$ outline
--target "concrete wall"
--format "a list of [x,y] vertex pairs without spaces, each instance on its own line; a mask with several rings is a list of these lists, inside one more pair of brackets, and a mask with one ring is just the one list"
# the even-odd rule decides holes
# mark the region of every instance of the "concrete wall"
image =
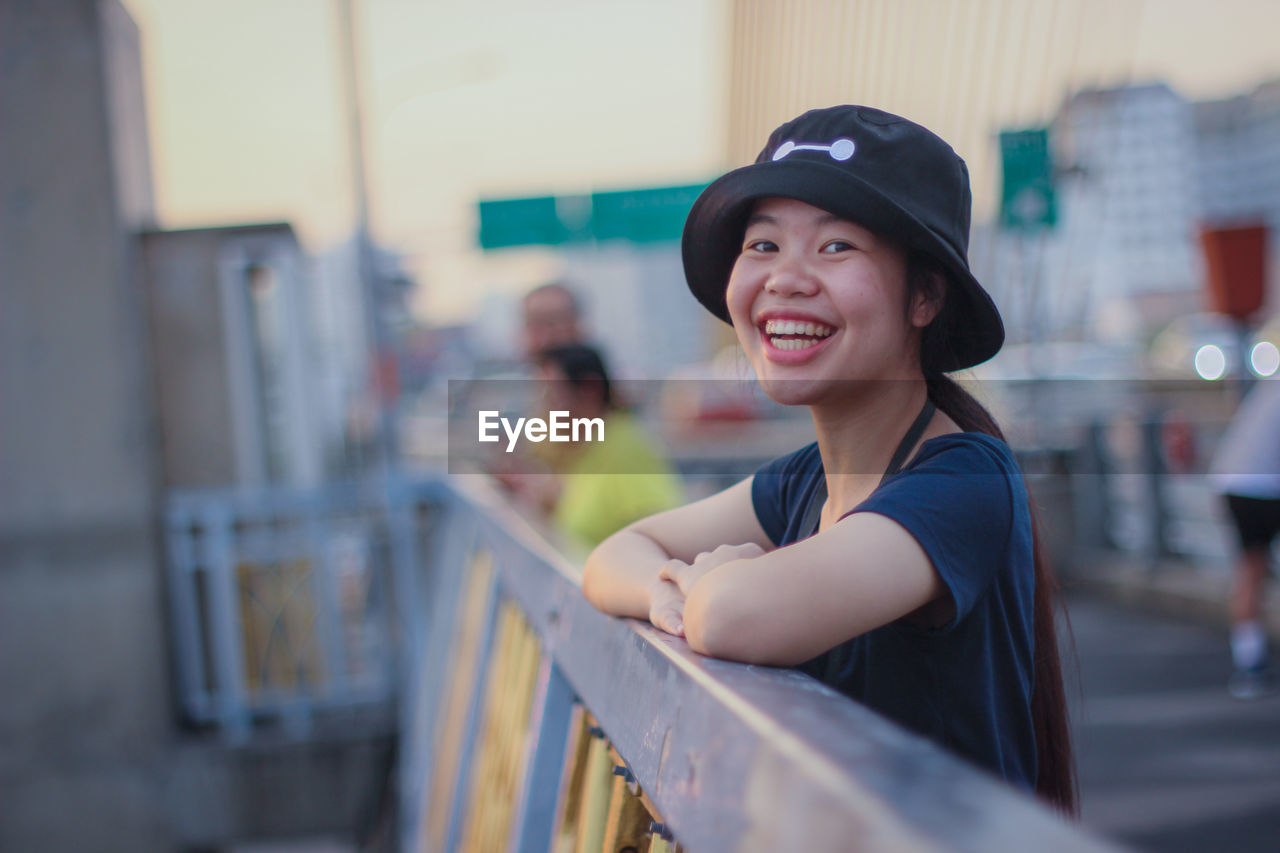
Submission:
[[154,462],[141,291],[133,270],[129,224],[152,215],[144,131],[121,135],[108,119],[108,54],[133,58],[134,73],[118,60],[115,80],[122,92],[133,86],[140,104],[135,31],[117,0],[6,0],[0,7],[0,310],[0,696],[0,850],[140,850],[168,848],[169,836],[161,810],[161,767],[172,730],[160,568],[156,555]]
[[152,339],[163,483],[168,487],[208,487],[225,486],[238,482],[229,350],[219,277],[218,254],[222,239],[220,231],[196,230],[144,235],[142,249]]
[[[314,350],[302,250],[290,225],[278,223],[146,233],[141,248],[149,318],[164,488],[259,486],[274,482],[300,486],[314,485],[322,479],[322,426],[316,418],[313,396]],[[276,381],[274,396],[261,386],[263,370],[247,275],[251,264],[271,268],[274,279],[273,309],[267,322],[274,331]]]

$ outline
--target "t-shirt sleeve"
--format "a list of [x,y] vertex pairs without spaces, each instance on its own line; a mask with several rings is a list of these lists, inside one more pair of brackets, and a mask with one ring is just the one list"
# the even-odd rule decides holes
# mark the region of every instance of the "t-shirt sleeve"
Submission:
[[819,470],[821,465],[816,446],[812,444],[792,453],[775,459],[763,465],[755,472],[752,483],[752,500],[757,519],[773,544],[778,547],[784,540],[791,515],[803,489],[803,479],[812,478],[815,456]]
[[1016,494],[1025,502],[1025,490],[1016,464],[1007,446],[970,441],[949,446],[887,481],[853,512],[869,511],[891,518],[908,531],[921,545],[953,598],[956,616],[943,630],[949,629],[968,615],[1001,566],[1005,565],[1013,526]]

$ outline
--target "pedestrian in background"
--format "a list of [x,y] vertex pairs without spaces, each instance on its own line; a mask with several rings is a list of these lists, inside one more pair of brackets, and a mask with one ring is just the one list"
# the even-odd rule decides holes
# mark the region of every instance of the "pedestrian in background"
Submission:
[[1280,531],[1280,380],[1258,380],[1238,409],[1223,436],[1210,469],[1213,482],[1223,497],[1236,531],[1239,547],[1230,602],[1231,633],[1230,646],[1234,670],[1227,685],[1232,695],[1242,699],[1255,698],[1275,689],[1268,671],[1267,635],[1262,618],[1262,604],[1272,545]]
[[638,519],[679,505],[684,499],[682,483],[664,453],[635,417],[617,404],[609,373],[598,350],[581,344],[549,348],[534,358],[546,391],[548,409],[568,411],[575,418],[600,419],[604,425],[599,436],[571,444],[559,463],[555,481],[559,487],[548,510],[558,531],[570,544],[591,548],[626,525]]
[[522,324],[524,356],[530,362],[540,353],[553,347],[584,343],[581,303],[576,294],[562,283],[552,282],[537,287],[527,293],[522,300]]
[[600,422],[600,429],[586,428],[578,440],[556,445],[556,454],[543,453],[535,463],[516,470],[494,471],[496,477],[512,494],[518,503],[549,520],[564,544],[573,550],[590,549],[632,521],[679,505],[684,500],[683,487],[676,472],[656,442],[650,438],[640,422],[616,403],[610,375],[598,350],[586,345],[574,344],[545,349],[532,358],[542,389],[542,409],[569,413],[570,418]]
[[[521,371],[528,382],[517,382],[520,391],[534,399],[534,408],[520,412],[525,416],[546,419],[549,413],[539,398],[543,392],[534,390],[541,356],[552,348],[585,344],[582,306],[578,294],[559,281],[542,284],[527,292],[521,300],[520,314]],[[559,489],[558,481],[549,472],[562,466],[561,446],[548,443],[536,443],[525,446],[519,454],[499,453],[489,458],[486,469],[523,503],[544,513],[552,506]],[[527,398],[518,407],[525,410],[531,403]]]

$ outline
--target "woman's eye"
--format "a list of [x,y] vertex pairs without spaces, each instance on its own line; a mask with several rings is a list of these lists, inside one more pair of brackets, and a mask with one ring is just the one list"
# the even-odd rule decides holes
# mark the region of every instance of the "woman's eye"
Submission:
[[770,252],[778,250],[776,244],[771,241],[762,239],[748,240],[744,248],[748,251],[759,252]]
[[853,250],[854,246],[847,241],[841,240],[833,240],[823,245],[821,249],[822,253],[836,253]]

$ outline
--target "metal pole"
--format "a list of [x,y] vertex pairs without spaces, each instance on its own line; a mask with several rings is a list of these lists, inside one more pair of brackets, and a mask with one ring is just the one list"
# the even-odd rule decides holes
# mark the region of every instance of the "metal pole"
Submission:
[[[346,108],[352,184],[356,213],[355,239],[357,258],[357,268],[367,337],[369,343],[371,372],[380,377],[381,358],[388,348],[380,309],[370,232],[367,175],[365,157],[361,93],[358,76],[356,31],[351,0],[335,0],[338,14],[344,100]],[[378,411],[377,466],[384,475],[394,467],[396,446],[393,422],[382,390],[379,386]]]

